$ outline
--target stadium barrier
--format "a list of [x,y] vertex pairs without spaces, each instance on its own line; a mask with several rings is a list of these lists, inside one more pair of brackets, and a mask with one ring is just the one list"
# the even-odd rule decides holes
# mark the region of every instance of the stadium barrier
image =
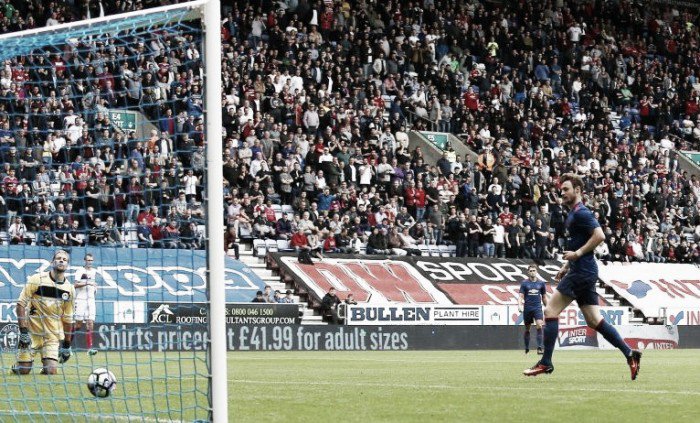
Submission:
[[[344,351],[409,350],[469,350],[488,349],[511,350],[521,349],[522,327],[512,326],[359,326],[282,324],[250,325],[228,324],[226,334],[228,351],[325,351],[340,350]],[[95,347],[103,351],[201,351],[207,348],[208,337],[207,326],[199,323],[193,324],[153,325],[133,324],[95,324]],[[700,348],[700,326],[644,326],[618,326],[626,341],[641,349]],[[560,331],[559,346],[563,349],[610,348],[605,342],[596,338],[597,345],[590,345],[593,339],[572,327],[563,337]],[[16,323],[1,323],[0,328],[0,351],[13,353],[16,349],[17,341]],[[82,337],[75,340],[75,348],[84,348]]]
[[[491,305],[438,305],[394,304],[382,304],[364,303],[366,304],[350,305],[341,304],[339,311],[339,317],[344,318],[345,325],[490,325],[494,326],[507,325],[523,325],[523,314],[519,311],[517,306]],[[612,325],[617,326],[629,325],[630,310],[626,307],[601,307],[600,311],[603,318]],[[564,327],[585,325],[585,320],[583,314],[577,306],[573,305],[564,310],[560,316],[560,326]]]
[[[118,249],[108,248],[100,249],[98,255],[95,248],[75,248],[70,249],[72,265],[65,274],[71,280],[86,253],[93,253],[100,260],[94,264],[97,272],[96,307],[96,321],[102,323],[148,323],[153,302],[169,305],[172,309],[178,303],[206,303],[206,256],[204,250]],[[54,249],[28,246],[3,246],[0,251],[0,322],[16,322],[14,307],[28,276],[34,273],[49,270]],[[229,257],[225,257],[225,290],[227,303],[249,302],[255,296],[257,291],[264,289],[266,283],[248,267]]]
[[[359,303],[380,304],[395,303],[425,306],[476,305],[516,305],[521,281],[527,278],[525,272],[531,260],[440,257],[402,257],[334,255],[312,265],[300,264],[295,256],[282,253],[269,253],[269,259],[285,278],[308,292],[312,300],[319,302],[331,286],[342,300],[351,292]],[[696,265],[639,263],[632,265],[599,262],[600,281],[649,318],[664,318],[665,310],[689,310],[683,315],[690,316],[683,324],[700,324],[700,316],[691,312],[700,309],[700,271]],[[547,282],[547,290],[551,293],[555,276],[562,264],[555,261],[546,261],[539,269],[539,278]],[[604,298],[600,297],[600,306],[611,306]],[[674,324],[667,319],[666,323]]]
[[[521,282],[527,278],[526,271],[532,260],[463,258],[449,257],[402,257],[334,255],[312,265],[299,264],[296,256],[282,253],[269,253],[270,259],[284,277],[291,279],[314,299],[319,302],[330,287],[334,287],[341,299],[351,292],[358,302],[383,304],[391,302],[426,305],[516,305]],[[546,261],[539,269],[539,277],[547,283],[547,290],[551,292],[555,277],[561,265],[554,261]],[[610,305],[603,301],[600,305]]]

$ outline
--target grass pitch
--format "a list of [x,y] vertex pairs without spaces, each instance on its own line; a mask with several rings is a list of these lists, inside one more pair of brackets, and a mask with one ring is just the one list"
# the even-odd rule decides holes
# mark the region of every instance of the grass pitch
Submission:
[[631,381],[626,363],[618,351],[554,352],[554,374],[529,378],[522,375],[522,370],[534,364],[539,358],[531,353],[526,356],[520,351],[341,352],[249,354],[232,352],[229,387],[231,421],[422,422],[523,422],[527,421],[592,422],[661,422],[700,422],[700,350],[653,351],[644,352],[640,374],[637,381]]
[[[629,371],[621,355],[615,351],[555,352],[555,373],[534,378],[525,378],[520,372],[538,359],[533,353],[526,356],[520,351],[338,352],[229,352],[229,422],[515,422],[530,421],[621,422],[700,422],[700,350],[652,351],[644,352],[640,375],[637,381],[629,380]],[[201,353],[112,353],[99,353],[92,361],[82,353],[67,363],[61,374],[50,378],[36,374],[21,378],[4,372],[0,377],[0,422],[188,421],[206,417],[207,391],[205,354]],[[92,368],[104,366],[117,373],[119,384],[112,398],[97,400],[88,393],[85,383]],[[9,354],[0,354],[0,363],[5,371],[15,358]]]

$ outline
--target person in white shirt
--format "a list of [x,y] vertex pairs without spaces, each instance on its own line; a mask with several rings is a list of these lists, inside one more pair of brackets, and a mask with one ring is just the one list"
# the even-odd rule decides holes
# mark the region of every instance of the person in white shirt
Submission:
[[371,182],[374,172],[373,166],[371,166],[368,159],[365,159],[365,163],[359,167],[360,177],[360,185],[369,187],[371,184]]
[[8,230],[8,236],[10,240],[10,244],[15,245],[25,242],[26,227],[22,221],[20,216],[15,216],[13,222],[10,226]]
[[494,231],[493,237],[495,248],[495,257],[499,258],[503,258],[505,255],[504,241],[505,231],[501,218],[498,218],[496,223],[493,227]]
[[88,253],[84,256],[85,265],[76,271],[74,277],[75,296],[74,329],[74,333],[77,333],[85,322],[86,328],[85,334],[86,338],[86,343],[89,355],[94,355],[98,352],[93,346],[92,332],[94,325],[96,310],[95,300],[96,284],[96,269],[93,268],[94,259],[93,255]]
[[255,157],[251,162],[249,171],[251,175],[251,176],[255,177],[257,174],[262,168],[262,164],[263,158],[262,153],[258,152],[256,152]]
[[567,31],[568,34],[572,43],[578,43],[580,40],[581,35],[585,35],[585,31],[581,28],[577,22],[575,22]]

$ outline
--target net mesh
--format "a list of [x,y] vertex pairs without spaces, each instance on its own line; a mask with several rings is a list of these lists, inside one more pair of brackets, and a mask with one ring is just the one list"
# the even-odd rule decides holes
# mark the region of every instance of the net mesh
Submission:
[[[5,400],[0,407],[0,421],[93,421],[98,415],[108,421],[189,421],[210,419],[206,319],[207,315],[204,139],[203,118],[203,32],[198,9],[182,8],[126,18],[103,19],[29,35],[0,37],[0,159],[3,164],[0,209],[0,285],[2,316],[0,324],[0,392]],[[52,376],[41,375],[42,363],[56,357],[62,335],[61,309],[74,300],[76,320],[85,321],[73,336],[73,356]],[[87,378],[95,368],[107,368],[117,376],[117,387],[107,399],[97,399],[88,392]],[[70,266],[65,274],[71,284],[83,285],[69,301],[63,295],[72,291],[40,275],[57,267],[53,254],[61,248],[70,253]],[[25,297],[32,341],[30,350],[18,349],[20,336],[15,305]],[[18,376],[11,371],[19,359],[21,367],[33,361],[29,374]],[[94,319],[94,326],[90,332],[86,321]]]

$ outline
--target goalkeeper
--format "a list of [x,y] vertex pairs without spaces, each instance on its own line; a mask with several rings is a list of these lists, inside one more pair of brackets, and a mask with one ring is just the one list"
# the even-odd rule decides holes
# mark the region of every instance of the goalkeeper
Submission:
[[48,272],[42,272],[29,276],[18,300],[16,312],[20,329],[20,333],[17,357],[17,362],[11,370],[16,374],[27,374],[31,371],[35,355],[40,352],[42,359],[42,374],[57,374],[57,363],[63,363],[71,357],[71,345],[75,291],[73,286],[65,276],[70,260],[69,254],[63,250],[57,250],[54,255],[52,261],[52,269]]

